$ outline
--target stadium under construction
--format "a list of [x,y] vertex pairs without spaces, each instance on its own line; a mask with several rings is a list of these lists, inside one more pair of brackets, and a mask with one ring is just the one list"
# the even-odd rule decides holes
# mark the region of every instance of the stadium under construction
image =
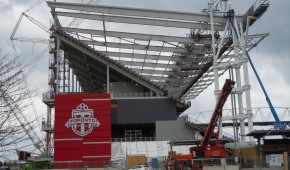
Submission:
[[[264,136],[273,134],[289,137],[290,131],[277,124],[275,131],[255,131],[252,111],[248,65],[249,65],[249,52],[268,36],[268,33],[249,34],[249,30],[252,25],[258,23],[270,5],[268,0],[258,0],[251,6],[245,14],[238,15],[232,7],[232,0],[214,0],[200,13],[117,6],[47,1],[47,5],[50,10],[54,21],[50,28],[49,53],[49,91],[43,94],[43,101],[47,106],[47,116],[42,125],[42,130],[46,132],[45,145],[41,151],[47,160],[53,161],[55,168],[103,167],[105,164],[94,164],[90,162],[107,162],[112,160],[112,146],[114,142],[169,141],[170,146],[181,145],[198,145],[201,141],[200,136],[209,133],[209,129],[186,116],[179,116],[191,107],[191,102],[213,83],[215,91],[212,97],[224,104],[220,93],[224,91],[219,84],[225,82],[220,77],[229,74],[228,78],[236,83],[229,94],[236,99],[235,103],[238,114],[230,116],[222,116],[218,125],[219,133],[212,132],[211,136],[216,139],[207,139],[231,149],[230,156],[237,157],[257,156],[250,161],[258,164],[260,159],[268,154],[283,154],[285,168],[290,148],[288,144],[273,148],[275,144],[288,139],[264,141],[263,147],[260,141]],[[223,133],[223,121],[231,121],[230,126],[237,125],[239,129],[240,138],[232,138]],[[133,162],[125,168],[133,167],[138,161]],[[194,148],[194,154],[200,153],[198,148]],[[240,165],[241,160],[232,160]],[[194,170],[194,163],[190,163],[190,167]],[[255,137],[259,141],[256,147]],[[69,24],[64,26],[69,19]]]

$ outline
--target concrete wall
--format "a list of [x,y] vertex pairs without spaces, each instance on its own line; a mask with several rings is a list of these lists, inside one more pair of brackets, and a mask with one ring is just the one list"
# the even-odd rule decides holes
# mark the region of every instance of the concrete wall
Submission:
[[168,121],[157,121],[156,124],[156,139],[157,141],[170,140],[194,140],[195,138],[195,133],[196,133],[193,129],[186,126],[185,125],[184,120],[180,119],[176,120]]

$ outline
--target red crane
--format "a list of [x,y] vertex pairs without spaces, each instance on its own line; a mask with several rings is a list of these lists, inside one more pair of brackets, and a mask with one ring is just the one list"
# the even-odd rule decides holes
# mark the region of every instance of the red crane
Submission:
[[196,157],[222,157],[226,156],[226,152],[224,148],[220,146],[218,146],[218,142],[219,130],[216,134],[216,140],[214,145],[212,146],[209,145],[213,134],[214,134],[214,130],[220,117],[222,116],[222,110],[225,103],[234,86],[235,82],[229,79],[226,79],[226,81],[220,93],[216,106],[209,123],[207,127],[203,138],[200,145],[189,148],[190,152],[192,155],[196,155]]
[[222,110],[225,103],[234,86],[235,82],[229,79],[227,79],[220,93],[216,106],[206,130],[202,141],[200,145],[191,147],[189,148],[190,154],[178,154],[174,151],[169,152],[168,155],[167,159],[165,160],[165,164],[166,170],[176,169],[179,170],[183,169],[185,167],[189,167],[195,169],[201,169],[201,166],[199,162],[195,162],[193,158],[215,157],[225,157],[227,154],[226,150],[221,146],[218,146],[218,142],[219,130],[216,134],[216,140],[214,145],[212,146],[209,145],[213,134],[214,134],[214,130],[220,117],[222,116]]

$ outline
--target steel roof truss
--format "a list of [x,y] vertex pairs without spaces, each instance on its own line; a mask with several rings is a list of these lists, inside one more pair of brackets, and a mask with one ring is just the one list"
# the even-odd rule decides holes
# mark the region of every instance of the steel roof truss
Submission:
[[[142,17],[155,18],[160,18],[166,20],[182,20],[196,22],[201,22],[210,23],[210,19],[208,14],[204,14],[196,13],[185,12],[155,9],[138,8],[122,7],[114,6],[96,5],[86,4],[76,3],[54,2],[48,1],[47,3],[50,8],[56,8],[72,10],[86,11],[91,12],[105,14],[115,15],[130,16],[134,16],[142,18]],[[217,23],[225,25],[227,21],[227,19],[222,15],[215,15],[215,23]],[[237,15],[237,20],[241,19],[241,17]]]
[[[81,13],[65,12],[61,12],[57,11],[54,13],[58,16],[69,17],[86,19],[100,21],[111,22],[118,23],[137,24],[142,25],[159,26],[166,27],[183,28],[192,29],[209,30],[211,29],[210,24],[205,23],[191,22],[182,21],[170,20],[166,20],[151,18],[140,18],[132,17],[124,16],[126,17],[120,16],[114,16],[99,14],[87,14]],[[221,25],[215,25],[215,30],[219,31],[223,31],[225,26]]]
[[79,45],[75,43],[73,43],[73,41],[62,35],[58,33],[56,33],[54,34],[60,38],[60,39],[66,43],[70,44],[73,47],[79,50],[84,52],[86,54],[90,56],[100,62],[107,65],[120,73],[125,75],[129,78],[142,85],[157,92],[162,92],[161,90],[145,81],[141,78],[134,75],[132,75],[126,70],[125,70],[118,66],[112,63],[111,63],[99,56],[99,54],[97,54],[86,49],[86,48]]
[[[189,37],[182,37],[174,36],[162,35],[150,34],[134,33],[124,32],[110,31],[106,31],[106,36],[111,37],[115,37],[121,39],[126,39],[124,38],[132,39],[148,41],[149,40],[165,42],[177,42],[183,44],[188,44],[201,43],[202,40],[202,44],[211,44],[211,39],[196,39]],[[82,33],[95,35],[100,36],[104,36],[104,34],[103,30],[82,29],[78,28],[71,28],[63,27],[62,29],[65,31],[73,33]],[[220,40],[221,39],[216,39],[217,44]]]

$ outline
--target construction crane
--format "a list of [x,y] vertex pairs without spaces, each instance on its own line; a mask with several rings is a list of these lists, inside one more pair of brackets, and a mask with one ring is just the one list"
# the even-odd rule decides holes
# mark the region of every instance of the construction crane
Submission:
[[[31,9],[35,7],[41,3],[45,1],[43,0],[41,0],[36,3],[30,8],[24,12],[22,12],[14,29],[10,37],[10,40],[13,40],[23,42],[40,43],[49,44],[49,39],[35,38],[17,37],[15,37],[15,35],[24,16],[37,26],[49,34],[51,34],[51,32],[47,27],[37,20],[27,14],[27,12]],[[83,20],[84,19],[78,18],[74,18],[68,25],[67,27],[71,27],[75,28],[79,26]],[[87,0],[89,1],[85,3],[88,4],[96,5],[99,4],[101,0]],[[85,11],[82,13],[90,13]]]
[[192,155],[196,155],[197,158],[202,157],[222,157],[226,156],[226,152],[224,148],[219,146],[218,147],[219,128],[217,132],[215,144],[212,146],[210,146],[210,140],[214,134],[214,130],[216,126],[218,121],[222,115],[222,110],[225,103],[234,86],[235,82],[229,79],[226,79],[226,81],[222,89],[218,98],[218,100],[213,113],[202,140],[200,145],[191,147],[189,148],[190,152]]
[[[29,138],[33,145],[34,145],[35,149],[39,151],[41,155],[45,156],[48,154],[48,150],[46,149],[42,139],[39,136],[37,132],[36,134],[35,128],[29,122],[26,117],[22,112],[22,111],[19,106],[13,99],[9,94],[5,94],[4,100],[7,104],[10,110],[15,109],[15,111],[13,111],[13,115],[14,115],[16,119],[22,127],[24,131]],[[14,29],[10,37],[10,40],[14,41],[13,40],[22,42],[39,43],[49,44],[49,40],[48,39],[36,38],[14,37],[24,16],[30,20],[33,23],[39,27],[46,32],[50,34],[51,32],[48,28],[35,19],[25,13],[28,11],[22,12]],[[33,106],[33,111],[36,116],[36,118],[39,122],[32,100],[30,95],[30,102]],[[46,49],[38,55],[37,58],[38,58],[44,54],[44,51],[47,51]],[[28,90],[28,86],[26,80],[25,81],[25,85],[27,92]],[[13,47],[15,51],[15,54],[17,54],[16,49],[13,43]]]
[[20,124],[27,135],[32,142],[35,148],[40,151],[41,155],[42,154],[46,152],[44,149],[44,145],[42,141],[37,134],[34,129],[26,118],[26,116],[25,116],[20,108],[18,103],[14,101],[12,97],[5,91],[1,88],[0,89],[1,93],[3,94],[2,97],[3,101],[7,104],[8,108],[10,109],[17,120]]
[[166,169],[182,169],[185,167],[193,167],[196,169],[200,169],[200,165],[197,163],[193,163],[195,158],[214,157],[225,157],[227,154],[226,150],[221,146],[218,146],[219,129],[218,129],[215,142],[213,146],[210,146],[210,141],[214,133],[214,130],[216,126],[218,121],[222,115],[222,110],[225,103],[234,86],[235,82],[229,79],[226,79],[225,83],[221,91],[219,96],[213,113],[202,140],[200,145],[191,147],[189,148],[190,154],[176,154],[173,150],[168,153],[167,161],[166,159],[165,164]]
[[[50,35],[51,33],[50,29],[48,28],[40,22],[27,14],[27,12],[36,7],[42,3],[46,1],[44,0],[39,0],[28,9],[26,11],[22,12],[12,33],[10,37],[10,40],[12,40],[13,47],[15,51],[15,55],[17,52],[13,42],[13,40],[16,41],[33,43],[37,43],[50,44],[50,39],[36,38],[18,37],[14,37],[20,25],[23,18],[24,16],[34,24],[43,30]],[[15,113],[14,114],[14,115],[17,120],[21,125],[27,135],[32,142],[36,149],[40,151],[42,155],[43,154],[47,154],[48,152],[48,147],[45,147],[45,146],[40,138],[31,125],[32,124],[27,124],[28,121],[25,116],[21,111],[18,105],[14,103],[12,98],[8,96],[5,100],[9,106],[11,108],[15,107],[20,114],[19,115]],[[83,20],[81,19],[75,18],[71,21],[70,26],[77,27]],[[94,5],[98,4],[101,0],[88,0],[87,4],[94,4]],[[41,56],[45,53],[41,52],[40,54]],[[48,138],[48,136],[45,137]],[[35,113],[35,108],[34,111]]]
[[24,12],[22,12],[13,31],[10,37],[10,40],[13,40],[23,42],[40,43],[42,43],[49,44],[49,40],[48,39],[36,38],[17,37],[15,37],[15,35],[23,18],[24,15],[27,19],[28,19],[33,23],[46,32],[50,34],[51,34],[51,32],[48,28],[38,21],[32,17],[28,15]]
[[290,125],[285,123],[283,123],[281,122],[279,117],[269,97],[267,93],[259,76],[251,59],[247,51],[246,54],[246,55],[254,72],[257,79],[259,83],[266,98],[267,103],[275,120],[274,127],[274,129],[281,130],[283,130],[290,127]]

